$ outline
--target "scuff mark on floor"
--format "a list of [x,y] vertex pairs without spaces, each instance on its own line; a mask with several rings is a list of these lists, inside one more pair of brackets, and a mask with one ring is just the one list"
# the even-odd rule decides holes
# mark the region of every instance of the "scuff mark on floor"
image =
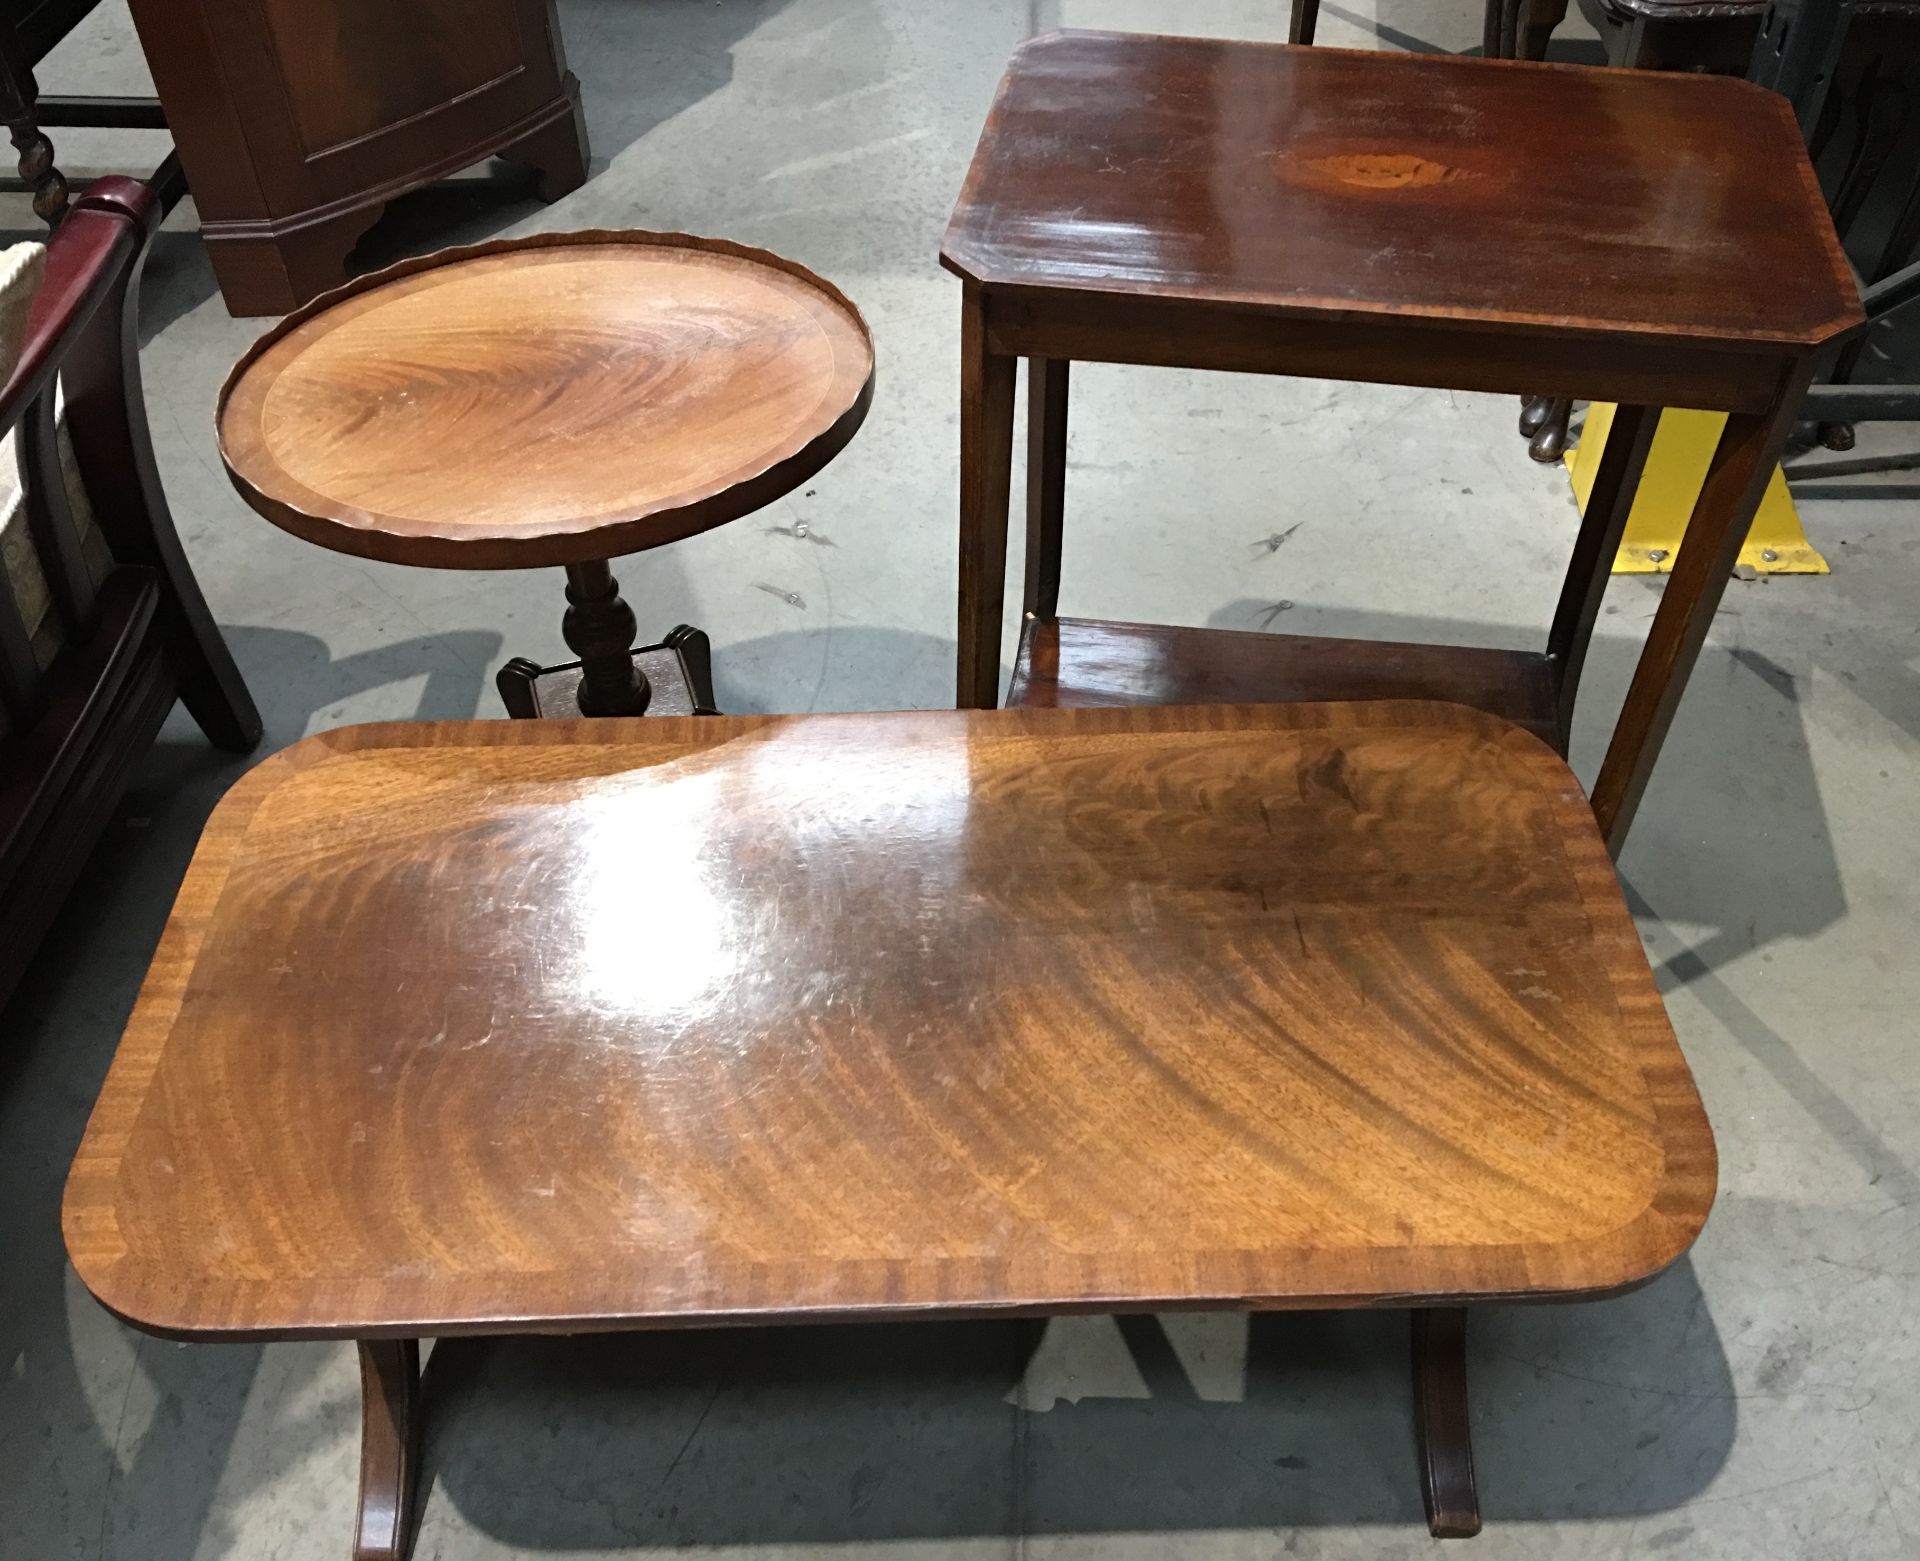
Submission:
[[1268,554],[1276,553],[1306,522],[1301,521],[1288,528],[1283,532],[1276,532],[1251,544],[1251,550],[1257,553],[1264,552]]
[[795,540],[811,542],[816,545],[837,548],[837,544],[825,535],[812,530],[806,522],[796,522],[790,526],[771,525],[765,528],[765,534],[782,536]]

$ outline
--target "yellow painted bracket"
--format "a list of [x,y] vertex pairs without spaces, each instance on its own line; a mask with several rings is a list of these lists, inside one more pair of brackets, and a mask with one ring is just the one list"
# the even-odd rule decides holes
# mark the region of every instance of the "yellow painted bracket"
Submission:
[[[1612,573],[1669,573],[1726,419],[1724,414],[1680,409],[1663,410]],[[1807,540],[1783,476],[1776,466],[1738,562],[1760,574],[1828,574],[1829,565]],[[1579,444],[1565,456],[1574,492],[1584,514],[1615,410],[1611,403],[1591,403]]]

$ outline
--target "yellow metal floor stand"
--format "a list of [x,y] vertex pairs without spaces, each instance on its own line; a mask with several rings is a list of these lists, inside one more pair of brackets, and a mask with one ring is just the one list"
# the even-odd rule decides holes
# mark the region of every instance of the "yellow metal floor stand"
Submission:
[[[1724,414],[1669,408],[1662,413],[1643,476],[1613,568],[1613,573],[1664,573],[1670,570],[1726,418]],[[1807,540],[1782,473],[1776,468],[1737,563],[1761,574],[1829,574],[1827,562]],[[1579,444],[1565,455],[1576,499],[1584,511],[1615,412],[1612,403],[1590,404]]]

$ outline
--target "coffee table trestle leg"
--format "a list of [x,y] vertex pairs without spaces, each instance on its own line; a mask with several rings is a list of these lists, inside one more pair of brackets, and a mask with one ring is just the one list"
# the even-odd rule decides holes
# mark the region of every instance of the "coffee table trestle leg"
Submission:
[[1481,1527],[1472,1455],[1465,1356],[1465,1309],[1455,1307],[1414,1310],[1411,1314],[1411,1349],[1416,1429],[1424,1500],[1431,1534],[1441,1539],[1476,1536]]
[[568,646],[580,657],[582,671],[577,698],[581,714],[591,716],[638,715],[645,713],[652,692],[645,676],[634,663],[632,653],[637,635],[637,622],[631,606],[623,599],[606,560],[566,566],[568,607],[563,620],[563,636]]
[[362,1341],[358,1342],[362,1397],[362,1434],[360,1480],[352,1561],[406,1561],[412,1548],[421,1436],[419,1342],[415,1339]]

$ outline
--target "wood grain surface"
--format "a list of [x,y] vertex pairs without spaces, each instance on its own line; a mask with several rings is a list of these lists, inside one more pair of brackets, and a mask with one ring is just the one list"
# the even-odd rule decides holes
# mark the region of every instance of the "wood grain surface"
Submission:
[[69,1252],[91,1292],[128,1321],[172,1336],[376,1336],[1071,1309],[1388,1304],[1601,1293],[1649,1278],[1690,1245],[1714,1195],[1713,1141],[1586,802],[1566,765],[1532,736],[1459,706],[1387,704],[364,726],[313,737],[258,766],[218,807],[195,858],[71,1173],[63,1216]]
[[1711,343],[1817,344],[1860,320],[1856,292],[1787,103],[1746,82],[1553,65],[1095,32],[1057,32],[1032,40],[1013,55],[943,241],[944,264],[984,285],[1177,298],[1307,315],[1378,314],[1399,318]]
[[221,393],[220,449],[237,490],[268,519],[324,547],[394,562],[468,569],[575,563],[618,556],[696,533],[756,509],[814,474],[853,437],[872,397],[873,352],[864,321],[839,291],[791,261],[724,241],[638,231],[535,235],[407,261],[322,298],[268,333],[242,358]]

